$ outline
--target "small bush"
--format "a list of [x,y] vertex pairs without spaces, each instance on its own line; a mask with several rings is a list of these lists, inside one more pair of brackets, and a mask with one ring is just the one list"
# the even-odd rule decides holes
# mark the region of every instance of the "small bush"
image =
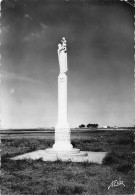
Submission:
[[112,153],[108,153],[105,157],[102,162],[103,165],[111,165],[115,163],[118,163],[118,158],[117,160],[116,154]]
[[105,157],[102,162],[103,165],[109,165],[114,169],[118,171],[126,174],[127,173],[132,170],[133,170],[134,159],[134,155],[131,153],[125,154],[127,153],[120,154],[122,153],[108,153]]

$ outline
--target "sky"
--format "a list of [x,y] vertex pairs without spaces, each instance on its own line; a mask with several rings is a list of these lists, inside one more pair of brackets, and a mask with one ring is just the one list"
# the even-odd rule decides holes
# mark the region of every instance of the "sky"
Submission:
[[59,0],[61,1],[53,0],[18,0],[6,1],[2,1],[2,28],[1,26],[2,33],[1,37],[2,43],[1,49],[2,61],[1,72],[2,76],[1,91],[1,128],[27,128],[50,127],[55,127],[57,120],[57,112],[58,104],[57,92],[58,88],[57,81],[59,73],[59,66],[58,62],[57,49],[62,37],[65,37],[67,41],[68,69],[68,121],[71,127],[77,127],[81,124],[96,123],[100,126],[106,125],[113,126],[134,126],[134,92],[133,35],[133,7],[125,2],[106,0],[95,1],[91,0],[87,1]]

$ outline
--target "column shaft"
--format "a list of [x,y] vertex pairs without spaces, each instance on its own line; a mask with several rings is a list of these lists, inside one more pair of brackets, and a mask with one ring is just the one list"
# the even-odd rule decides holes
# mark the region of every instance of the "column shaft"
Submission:
[[67,120],[67,75],[64,73],[60,73],[60,74],[58,78],[58,122],[55,128],[55,145],[54,143],[53,148],[57,151],[67,151],[72,150],[73,146],[71,145],[70,136],[70,127]]
[[67,75],[63,73],[64,74],[60,74],[58,78],[58,121],[62,124],[60,125],[67,123]]

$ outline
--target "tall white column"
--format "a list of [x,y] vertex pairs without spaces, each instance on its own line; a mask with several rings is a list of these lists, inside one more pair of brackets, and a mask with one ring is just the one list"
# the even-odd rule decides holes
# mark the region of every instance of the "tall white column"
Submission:
[[[57,124],[55,128],[55,144],[53,145],[53,149],[59,151],[64,151],[68,150],[68,151],[72,149],[74,147],[71,145],[70,138],[70,127],[68,123],[67,113],[67,58],[66,53],[63,53],[59,55],[59,52],[58,54],[60,66],[60,73],[58,77],[58,120]],[[64,44],[62,44],[62,50],[64,50]]]
[[60,73],[58,77],[58,122],[55,128],[55,144],[53,146],[54,149],[57,150],[63,151],[68,150],[70,150],[74,147],[71,145],[70,138],[70,127],[68,123],[67,116],[67,77],[66,73]]

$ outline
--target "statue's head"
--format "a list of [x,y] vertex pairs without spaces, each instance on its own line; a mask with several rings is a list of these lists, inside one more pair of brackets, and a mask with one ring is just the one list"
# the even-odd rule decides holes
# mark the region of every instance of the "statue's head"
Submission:
[[64,36],[61,41],[63,46],[65,44],[66,44],[67,41],[66,40]]
[[61,44],[58,44],[58,48],[62,47],[61,46]]
[[61,41],[62,41],[62,46],[65,51],[66,51],[66,46],[67,46],[65,37],[63,37]]

